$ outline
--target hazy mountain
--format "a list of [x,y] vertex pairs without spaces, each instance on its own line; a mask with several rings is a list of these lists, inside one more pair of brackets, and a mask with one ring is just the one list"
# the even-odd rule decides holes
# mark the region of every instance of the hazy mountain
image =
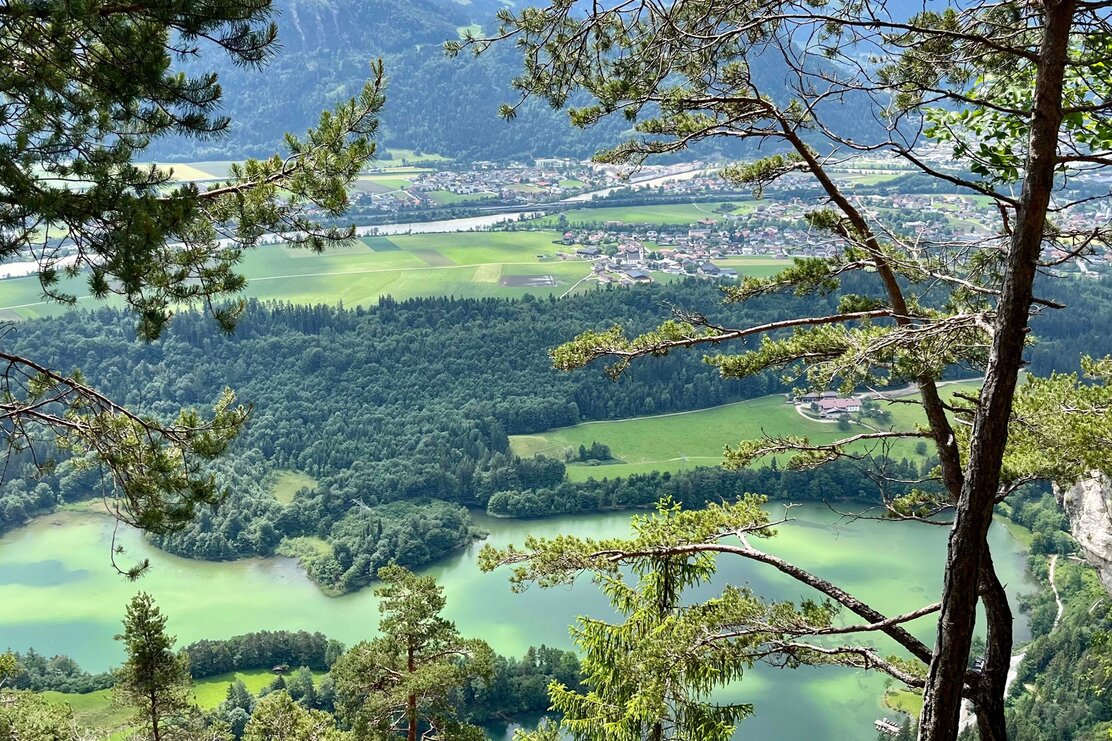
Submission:
[[[630,124],[616,116],[586,132],[570,127],[566,114],[534,100],[510,123],[497,115],[499,103],[516,100],[509,82],[521,68],[521,58],[510,43],[497,47],[478,59],[466,53],[453,60],[443,54],[443,42],[458,37],[461,28],[474,24],[491,29],[499,0],[477,0],[464,4],[447,0],[278,0],[281,51],[264,70],[236,67],[214,52],[193,63],[200,69],[218,69],[224,92],[224,110],[234,122],[228,137],[213,141],[166,140],[158,142],[152,153],[162,160],[205,160],[267,154],[278,149],[284,131],[300,132],[313,124],[321,110],[356,94],[367,76],[369,60],[381,57],[386,65],[388,85],[381,140],[388,146],[434,152],[465,159],[499,159],[541,156],[586,156],[603,146],[621,141]],[[770,91],[788,85],[782,61],[771,54],[752,63],[754,73]],[[845,106],[827,111],[827,118],[835,124],[861,127],[863,119]],[[745,146],[731,141],[732,154],[742,153]]]
[[485,0],[464,5],[444,0],[278,0],[281,53],[262,70],[237,68],[213,52],[201,59],[198,67],[218,69],[224,93],[223,111],[232,117],[234,126],[227,137],[213,142],[159,141],[154,153],[161,158],[203,159],[266,153],[279,146],[284,131],[298,132],[313,124],[320,110],[357,93],[368,74],[368,61],[382,57],[388,76],[387,107],[383,117],[383,141],[389,145],[476,159],[529,156],[535,153],[586,156],[604,140],[616,141],[625,123],[616,121],[591,133],[572,130],[565,115],[541,104],[528,106],[512,124],[497,115],[498,104],[515,99],[509,83],[521,64],[508,45],[478,59],[465,55],[449,60],[443,53],[443,42],[458,37],[459,29],[480,21],[490,28],[497,3]]

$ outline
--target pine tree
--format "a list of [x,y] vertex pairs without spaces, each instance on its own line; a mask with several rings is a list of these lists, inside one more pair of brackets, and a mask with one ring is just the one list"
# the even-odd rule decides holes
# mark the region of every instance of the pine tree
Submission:
[[[512,39],[524,58],[523,73],[513,81],[521,95],[502,109],[508,119],[532,96],[569,110],[572,124],[586,127],[614,114],[633,122],[634,136],[596,155],[603,162],[636,167],[648,158],[718,141],[747,142],[770,153],[758,161],[723,167],[722,178],[761,194],[786,176],[810,178],[824,197],[805,217],[812,232],[830,239],[826,256],[804,257],[772,279],[749,277],[725,293],[735,304],[774,294],[801,296],[837,291],[846,272],[867,270],[874,284],[861,295],[844,296],[836,311],[817,316],[803,300],[792,319],[756,326],[728,327],[681,307],[655,331],[629,338],[620,327],[588,332],[552,352],[556,367],[569,370],[606,357],[616,377],[635,359],[702,345],[719,348],[733,342],[738,352],[717,351],[706,358],[728,378],[745,378],[774,369],[815,391],[915,383],[927,423],[920,430],[849,434],[835,444],[818,444],[795,435],[742,443],[726,456],[729,465],[745,465],[769,455],[793,455],[792,466],[814,466],[841,457],[863,457],[898,438],[922,437],[933,443],[940,463],[914,498],[881,502],[895,516],[921,520],[946,511],[952,515],[935,648],[912,652],[927,668],[919,739],[950,741],[957,735],[963,697],[973,701],[982,739],[1005,741],[1004,692],[1012,643],[1012,612],[986,540],[995,505],[1016,490],[1005,461],[1031,312],[1065,308],[1035,294],[1035,275],[1112,247],[1112,229],[1093,203],[1109,194],[1080,192],[1070,182],[1112,165],[1112,86],[1106,73],[1110,2],[1063,0],[943,2],[917,10],[883,0],[709,0],[582,2],[558,0],[537,8],[499,11],[500,25],[490,38],[448,42],[450,54]],[[870,213],[831,169],[849,153],[886,154],[935,187],[988,200],[998,217],[991,233],[982,239],[909,237],[879,213]],[[957,365],[983,369],[986,380],[978,396],[951,402],[938,387],[943,371]],[[986,616],[988,645],[982,670],[966,671],[979,602]],[[923,156],[930,148],[941,148],[952,162]]]
[[244,741],[351,741],[352,735],[336,728],[332,717],[325,712],[307,709],[292,699],[284,689],[269,694],[260,700],[246,727],[243,737]]
[[399,566],[386,566],[378,572],[385,585],[375,590],[382,615],[379,627],[382,636],[372,641],[359,643],[338,660],[331,671],[336,683],[337,711],[361,739],[393,739],[402,734],[410,741],[420,738],[444,741],[482,741],[486,736],[480,728],[460,722],[451,701],[451,692],[473,678],[490,677],[493,655],[486,642],[462,638],[452,623],[439,615],[446,604],[442,589],[432,577],[420,577]]
[[175,638],[166,633],[166,618],[161,612],[150,595],[140,592],[129,602],[123,622],[125,630],[115,638],[124,642],[127,659],[117,671],[113,697],[117,703],[138,708],[134,722],[145,730],[152,741],[163,741],[170,727],[181,724],[191,713],[193,706],[190,700],[192,687],[187,654],[174,654]]
[[[231,122],[217,113],[222,97],[217,75],[202,69],[208,54],[226,54],[234,64],[260,68],[278,49],[271,0],[138,0],[134,2],[43,0],[11,0],[0,4],[0,45],[4,72],[0,81],[0,262],[33,261],[45,297],[70,305],[77,300],[62,278],[83,278],[95,299],[118,295],[135,311],[141,337],[157,338],[181,305],[205,306],[224,329],[230,329],[243,302],[224,303],[246,284],[236,267],[244,252],[269,234],[316,251],[350,240],[354,229],[320,225],[316,217],[334,221],[348,208],[347,188],[374,152],[373,137],[383,103],[381,63],[372,63],[367,84],[357,96],[322,114],[319,125],[300,136],[287,135],[284,153],[232,165],[227,181],[210,187],[174,182],[171,169],[139,164],[152,142],[168,135],[210,139],[226,131]],[[7,454],[33,447],[52,434],[60,447],[109,472],[118,498],[110,513],[149,532],[166,532],[193,518],[195,506],[214,503],[220,496],[204,462],[223,452],[245,421],[248,409],[236,406],[230,391],[219,397],[208,415],[189,409],[173,420],[131,411],[88,386],[78,373],[62,372],[0,349],[0,437]]]

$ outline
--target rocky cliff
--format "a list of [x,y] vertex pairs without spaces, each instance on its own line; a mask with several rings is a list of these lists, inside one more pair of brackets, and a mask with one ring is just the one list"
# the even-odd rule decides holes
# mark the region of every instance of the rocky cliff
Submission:
[[1106,477],[1094,476],[1083,480],[1073,486],[1056,489],[1057,499],[1069,517],[1072,535],[1077,540],[1086,559],[1097,568],[1106,587],[1112,592],[1112,483]]

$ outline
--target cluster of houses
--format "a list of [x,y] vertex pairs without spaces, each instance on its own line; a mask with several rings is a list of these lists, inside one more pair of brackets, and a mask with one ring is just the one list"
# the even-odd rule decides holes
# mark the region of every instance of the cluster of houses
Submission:
[[[701,250],[695,250],[690,253],[670,248],[658,248],[651,253],[647,252],[644,243],[628,242],[621,244],[615,249],[604,252],[602,248],[593,245],[578,247],[573,256],[593,262],[593,271],[602,284],[616,281],[639,283],[651,282],[650,271],[691,275],[713,279],[734,280],[739,276],[734,268],[717,266],[711,261],[712,257],[723,257],[722,252],[711,255]],[[566,259],[572,255],[558,252],[559,257]]]
[[498,200],[528,203],[556,200],[586,189],[602,188],[617,182],[612,175],[579,165],[573,166],[563,160],[553,159],[542,159],[534,166],[519,165],[515,166],[433,171],[419,175],[406,190],[415,197],[427,199],[435,206],[436,194],[447,193],[462,196],[489,196]]
[[808,393],[795,398],[792,402],[798,407],[808,409],[813,412],[818,413],[821,418],[832,419],[843,417],[861,410],[861,400],[851,397],[847,397],[832,391],[827,391],[818,393]]
[[[807,226],[804,216],[815,207],[812,199],[794,197],[814,183],[802,175],[789,175],[765,189],[766,198],[745,212],[712,214],[679,230],[616,222],[566,231],[563,240],[566,245],[583,245],[574,256],[597,261],[596,273],[624,281],[645,282],[650,271],[720,278],[735,278],[731,269],[713,262],[730,256],[821,257],[833,255],[838,241]],[[627,174],[614,167],[559,158],[541,158],[529,163],[472,162],[464,169],[439,169],[420,174],[406,188],[387,193],[353,193],[351,213],[393,213],[406,209],[444,205],[444,193],[464,197],[488,197],[502,203],[536,204],[551,203],[583,191],[621,187]],[[892,230],[918,239],[955,242],[979,240],[994,232],[997,215],[991,208],[973,199],[947,194],[891,194],[858,196],[866,214],[883,218]],[[650,167],[636,174],[640,179],[687,169],[686,176],[653,184],[652,193],[703,199],[720,193],[727,199],[737,188],[709,168],[692,177],[690,171],[701,163],[665,167]],[[836,168],[835,179],[850,185],[856,175],[906,172],[906,163],[894,158],[877,157]],[[1098,279],[1112,271],[1112,250],[1098,251],[1093,260],[1079,264],[1072,260],[1070,269]],[[1063,215],[1063,228],[1091,226],[1095,214],[1085,212]],[[934,148],[922,155],[926,161],[944,165],[950,155],[946,148]],[[1045,249],[1044,260],[1065,260],[1071,256],[1052,246]],[[1112,214],[1096,214],[1108,222]]]

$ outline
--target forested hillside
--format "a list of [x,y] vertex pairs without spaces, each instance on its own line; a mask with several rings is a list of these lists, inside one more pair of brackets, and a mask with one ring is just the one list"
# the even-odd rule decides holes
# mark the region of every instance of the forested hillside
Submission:
[[[151,149],[162,160],[238,159],[248,154],[265,155],[280,147],[285,131],[299,132],[314,124],[321,110],[357,93],[369,73],[369,61],[381,57],[386,64],[388,106],[383,115],[383,143],[391,147],[409,148],[464,158],[485,159],[541,156],[584,156],[620,135],[620,128],[610,124],[588,133],[569,128],[565,115],[540,104],[527,105],[512,124],[498,117],[498,104],[513,99],[509,83],[521,63],[511,48],[501,48],[477,60],[466,54],[455,60],[445,57],[443,43],[459,37],[460,29],[477,23],[492,28],[494,11],[491,5],[466,5],[440,0],[283,0],[276,3],[281,50],[262,70],[232,65],[214,53],[196,62],[198,69],[218,69],[224,93],[222,111],[233,120],[228,137],[203,141],[180,138],[160,140]],[[561,130],[560,137],[544,136],[544,132]]]
[[[772,295],[721,311],[716,287],[694,279],[674,285],[597,291],[566,300],[462,300],[435,298],[397,302],[387,298],[375,309],[252,304],[233,335],[223,335],[206,316],[180,315],[163,338],[147,345],[135,341],[132,316],[108,309],[19,324],[12,337],[18,349],[30,348],[58,369],[80,367],[95,386],[140,410],[167,415],[184,405],[205,405],[228,384],[255,410],[233,454],[215,465],[231,500],[215,514],[205,509],[186,530],[155,540],[162,548],[184,555],[215,560],[274,553],[280,546],[302,557],[315,580],[341,592],[367,583],[378,567],[391,561],[413,565],[433,561],[475,537],[466,507],[488,507],[495,514],[524,517],[650,504],[665,494],[694,505],[752,490],[775,496],[861,497],[868,484],[851,466],[834,466],[814,472],[762,474],[710,470],[578,484],[566,483],[564,462],[549,458],[515,459],[506,436],[596,420],[701,408],[790,389],[773,371],[742,382],[722,380],[698,353],[679,352],[636,367],[615,383],[597,371],[561,374],[551,369],[546,350],[585,328],[605,328],[617,322],[639,332],[667,314],[669,304],[697,311],[718,311],[724,322],[738,326],[782,319],[791,299]],[[1088,331],[1084,323],[1112,303],[1112,290],[1090,281],[1051,287],[1074,310],[1040,317],[1034,324],[1042,339],[1030,350],[1033,371],[1074,370],[1080,353],[1112,353],[1112,337]],[[45,477],[13,476],[0,494],[0,527],[11,527],[60,500],[75,501],[96,494],[96,473],[64,461]],[[269,475],[278,469],[294,469],[315,477],[316,483],[285,504],[272,495]],[[817,297],[816,311],[833,309],[837,296]],[[844,290],[852,292],[863,276],[848,279]],[[914,479],[912,469],[896,477]]]
[[[566,112],[554,110],[538,100],[522,106],[513,122],[499,118],[498,104],[517,100],[509,82],[520,72],[522,59],[510,45],[499,45],[477,58],[467,52],[452,60],[444,55],[443,42],[458,38],[463,27],[477,26],[489,33],[495,29],[494,3],[460,4],[442,0],[281,0],[276,3],[281,50],[262,70],[232,65],[216,55],[203,57],[197,68],[218,70],[224,93],[222,111],[233,119],[228,137],[201,141],[179,138],[159,140],[150,148],[155,157],[167,161],[238,159],[246,155],[265,155],[277,150],[286,131],[299,132],[314,124],[321,110],[357,94],[368,73],[369,60],[383,58],[388,82],[381,140],[388,147],[411,149],[467,160],[498,160],[558,156],[585,157],[603,147],[613,145],[629,134],[626,123],[608,119],[586,131],[569,125]],[[788,89],[788,74],[774,53],[754,63],[754,74],[774,87]],[[853,115],[851,106],[830,106],[830,122],[858,135],[871,123]],[[746,151],[745,146],[728,142],[721,145],[734,154]],[[705,154],[712,149],[706,146],[693,154]]]
[[[157,541],[164,549],[212,560],[273,553],[283,538],[311,536],[332,542],[331,552],[302,551],[314,578],[339,590],[361,585],[384,563],[420,564],[440,557],[473,537],[465,506],[484,506],[495,492],[557,486],[564,478],[564,462],[549,459],[515,460],[509,452],[507,434],[538,431],[580,421],[704,407],[779,390],[773,373],[742,383],[723,381],[693,354],[678,354],[614,384],[596,374],[556,374],[544,350],[586,326],[606,326],[618,320],[643,329],[662,313],[662,301],[709,310],[720,294],[707,283],[694,282],[667,288],[599,291],[563,302],[431,299],[396,302],[385,298],[376,310],[251,305],[233,335],[222,335],[207,316],[180,315],[162,340],[144,345],[134,339],[133,316],[116,311],[74,312],[53,320],[20,324],[12,336],[18,348],[33,348],[54,367],[81,367],[92,384],[148,413],[168,414],[183,405],[208,403],[228,384],[255,410],[232,455],[216,465],[231,498],[216,514],[201,511],[192,527]],[[70,501],[95,494],[95,475],[65,462],[46,478],[12,477],[0,499],[0,514],[9,526],[52,504],[55,495]],[[263,479],[275,468],[291,468],[315,476],[320,485],[284,505],[274,499]],[[733,321],[755,321],[777,315],[784,300],[772,298],[730,312]]]

